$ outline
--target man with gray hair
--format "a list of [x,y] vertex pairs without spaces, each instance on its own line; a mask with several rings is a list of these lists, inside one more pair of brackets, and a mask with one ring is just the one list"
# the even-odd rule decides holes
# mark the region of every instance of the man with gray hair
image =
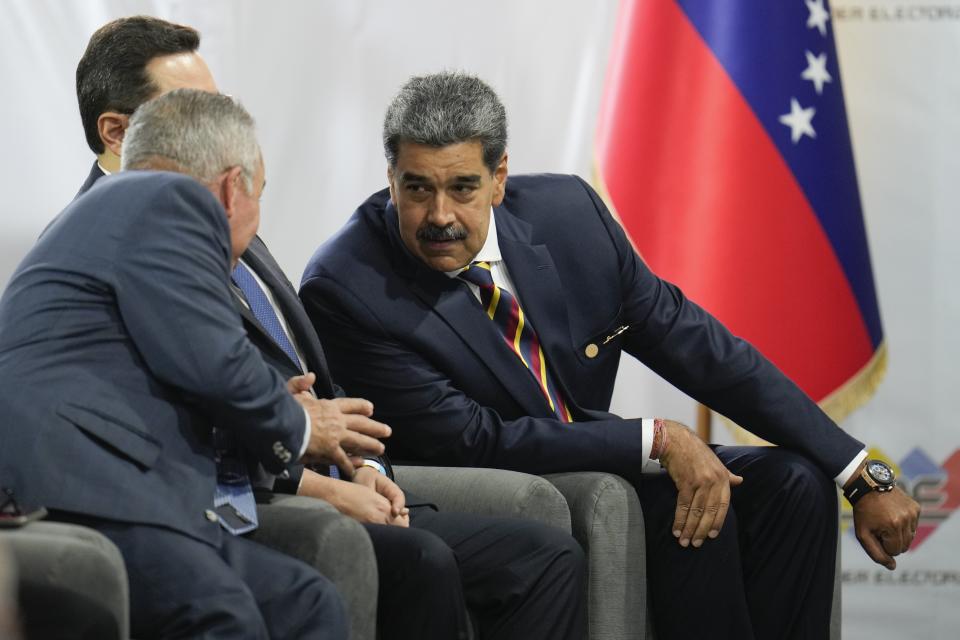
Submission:
[[[157,100],[139,112],[136,118],[132,120],[123,143],[121,166],[123,170],[136,169],[168,170],[187,174],[206,185],[216,181],[223,168],[234,166],[239,168],[245,192],[250,195],[259,195],[260,184],[255,184],[255,173],[263,168],[259,145],[255,137],[253,120],[241,106],[228,96],[216,95],[210,97],[206,91],[192,90],[188,91],[180,90],[176,99]],[[186,122],[189,127],[189,136],[182,131]],[[203,139],[211,144],[198,145],[197,141]]]
[[[408,80],[388,108],[383,131],[389,186],[363,202],[340,233],[318,249],[305,271],[300,294],[318,332],[327,336],[330,368],[347,391],[373,400],[377,417],[394,427],[390,453],[397,459],[433,464],[504,468],[534,473],[604,470],[632,481],[643,505],[653,620],[659,638],[823,638],[828,637],[837,532],[836,481],[851,500],[858,537],[871,559],[893,569],[893,557],[910,547],[920,507],[893,485],[892,471],[878,460],[865,465],[865,446],[841,430],[798,388],[757,351],[648,269],[597,194],[577,176],[549,175],[507,177],[506,113],[496,93],[478,78],[458,73],[441,73]],[[608,412],[620,357],[625,351],[698,400],[779,447],[708,447],[683,425],[656,417],[623,419]],[[668,473],[650,473],[656,459]]]
[[123,156],[129,171],[100,180],[59,215],[15,272],[0,301],[0,385],[12,391],[0,397],[0,411],[8,419],[0,437],[0,475],[24,502],[47,506],[52,518],[93,527],[111,539],[123,553],[130,580],[131,630],[134,637],[235,638],[346,638],[344,607],[332,585],[308,565],[222,530],[215,495],[222,452],[211,431],[228,434],[275,474],[297,460],[341,464],[348,475],[354,467],[346,454],[381,454],[389,428],[364,417],[348,425],[324,421],[324,403],[301,392],[313,374],[287,381],[267,365],[248,339],[236,310],[229,282],[231,268],[256,232],[265,173],[250,116],[228,96],[180,89],[142,105],[131,119]]

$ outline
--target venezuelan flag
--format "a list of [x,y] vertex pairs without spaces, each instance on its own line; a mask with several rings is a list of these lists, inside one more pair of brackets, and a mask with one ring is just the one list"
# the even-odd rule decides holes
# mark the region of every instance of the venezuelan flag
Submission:
[[753,343],[838,421],[870,397],[885,372],[886,355],[829,11],[826,0],[622,0],[599,119],[596,148],[599,186],[642,256],[658,275],[681,286],[688,296],[712,312],[734,332]]

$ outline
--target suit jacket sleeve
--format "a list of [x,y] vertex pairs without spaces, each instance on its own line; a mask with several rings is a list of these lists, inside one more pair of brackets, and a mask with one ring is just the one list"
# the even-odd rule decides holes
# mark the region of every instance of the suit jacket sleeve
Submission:
[[[325,336],[331,369],[350,394],[373,399],[378,418],[395,428],[388,448],[393,459],[414,459],[437,464],[492,466],[540,473],[570,470],[602,470],[629,476],[638,472],[642,455],[638,420],[623,420],[587,410],[591,423],[572,427],[545,415],[531,415],[508,403],[484,407],[454,385],[445,369],[467,345],[451,341],[434,362],[413,339],[395,328],[390,305],[366,299],[365,277],[335,272],[327,264],[353,264],[335,257],[312,262],[300,294],[319,335]],[[600,290],[630,330],[617,339],[622,348],[687,393],[771,442],[796,450],[818,463],[828,475],[835,476],[863,446],[841,430],[799,389],[754,348],[731,333],[703,309],[686,299],[678,288],[654,275],[643,263],[596,193],[582,180],[539,179],[537,213],[525,215],[539,231],[536,241],[546,244],[559,268],[563,289],[570,299],[591,300]],[[600,409],[615,374],[616,359],[609,360],[612,371],[604,371],[603,382],[586,370],[563,370],[564,377],[591,398],[582,406]],[[372,295],[409,296],[402,278],[386,276],[385,289]],[[360,209],[352,225],[364,224],[366,207],[379,207],[379,194]],[[339,251],[380,251],[380,245],[345,244]],[[362,261],[361,272],[391,268],[381,261]],[[569,313],[592,313],[592,305],[580,305]],[[533,202],[518,195],[514,202],[521,208]],[[585,393],[598,384],[605,386],[603,393]],[[589,278],[582,274],[586,260],[592,267]],[[562,199],[552,192],[562,185]]]
[[322,274],[305,282],[300,295],[319,335],[325,337],[325,349],[332,370],[352,395],[373,399],[376,416],[395,430],[386,447],[394,460],[415,460],[429,464],[502,468],[533,473],[545,473],[576,470],[602,470],[630,477],[640,472],[641,446],[639,420],[625,420],[613,417],[592,422],[583,428],[574,428],[554,418],[539,416],[503,416],[492,408],[482,406],[455,387],[445,374],[410,347],[392,337],[358,295]]
[[583,182],[609,235],[611,246],[618,254],[624,323],[631,325],[625,336],[623,349],[690,396],[772,443],[798,451],[818,463],[830,477],[837,475],[864,446],[844,432],[798,387],[748,342],[734,335],[710,314],[684,296],[678,287],[657,277],[636,254],[621,227],[612,217],[596,193]]
[[277,473],[303,443],[304,411],[286,390],[284,379],[265,364],[257,350],[247,339],[228,287],[230,263],[229,231],[223,211],[205,187],[192,181],[176,180],[152,209],[126,228],[124,241],[130,253],[117,267],[117,300],[122,320],[146,365],[157,379],[181,391],[205,411],[214,426],[234,429],[241,441],[270,470]]

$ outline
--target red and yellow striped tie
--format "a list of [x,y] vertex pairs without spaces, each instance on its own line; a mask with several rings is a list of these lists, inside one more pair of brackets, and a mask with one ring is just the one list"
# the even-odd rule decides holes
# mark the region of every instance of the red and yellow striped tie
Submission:
[[565,401],[553,382],[539,341],[532,327],[527,321],[523,312],[514,296],[508,291],[499,287],[493,282],[489,263],[480,261],[465,267],[458,277],[479,287],[481,301],[487,314],[501,332],[507,344],[533,376],[554,413],[564,422],[572,422],[572,417]]

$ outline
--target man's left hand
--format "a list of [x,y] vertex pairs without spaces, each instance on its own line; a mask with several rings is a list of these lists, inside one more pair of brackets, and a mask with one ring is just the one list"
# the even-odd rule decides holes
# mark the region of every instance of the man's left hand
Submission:
[[363,485],[373,490],[390,501],[392,514],[395,520],[404,521],[407,527],[409,523],[409,510],[405,506],[405,497],[403,491],[390,478],[370,467],[359,467],[354,475],[353,482]]
[[920,510],[918,503],[904,493],[898,486],[891,491],[883,493],[872,491],[862,497],[853,508],[854,525],[855,533],[861,545],[871,559],[891,570],[896,568],[894,557],[907,550],[912,542],[917,528]]

